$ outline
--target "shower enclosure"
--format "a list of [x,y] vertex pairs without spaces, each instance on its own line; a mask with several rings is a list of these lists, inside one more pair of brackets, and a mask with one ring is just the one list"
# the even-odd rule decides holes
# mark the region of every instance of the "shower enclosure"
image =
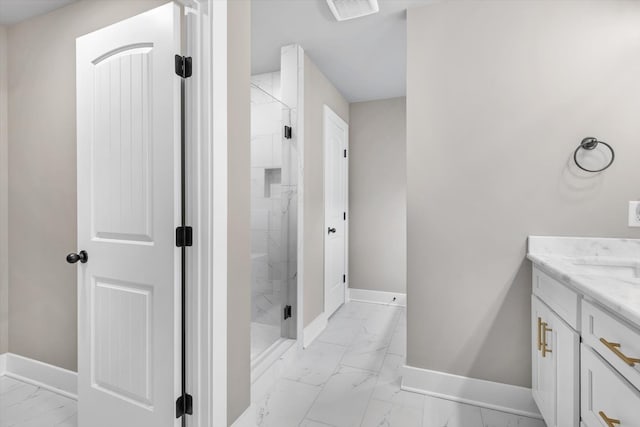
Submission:
[[297,255],[297,231],[296,227],[297,209],[297,157],[291,134],[291,109],[281,101],[281,72],[275,72],[252,76],[251,91],[251,201],[252,267],[251,356],[254,363],[286,340],[295,337],[296,330],[295,317]]

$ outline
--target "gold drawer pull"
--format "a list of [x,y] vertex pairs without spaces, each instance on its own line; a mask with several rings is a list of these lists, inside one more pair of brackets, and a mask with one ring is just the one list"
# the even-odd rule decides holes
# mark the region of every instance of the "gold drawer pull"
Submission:
[[538,351],[541,351],[542,349],[542,339],[541,341],[542,333],[542,321],[541,317],[538,317],[538,332],[537,341]]
[[543,340],[542,345],[542,357],[545,358],[547,353],[552,353],[551,349],[547,347],[547,341],[546,336],[547,332],[552,332],[552,328],[548,328],[547,325],[549,325],[545,322],[541,322],[542,332],[542,336]]
[[600,341],[610,350],[626,363],[630,366],[633,367],[636,363],[640,363],[640,359],[636,358],[632,358],[627,356],[620,350],[621,344],[619,343],[608,342],[605,338],[600,338]]
[[604,420],[608,427],[615,427],[615,425],[620,425],[621,423],[621,421],[616,419],[614,419],[607,417],[605,413],[603,411],[599,411],[599,414],[603,420]]

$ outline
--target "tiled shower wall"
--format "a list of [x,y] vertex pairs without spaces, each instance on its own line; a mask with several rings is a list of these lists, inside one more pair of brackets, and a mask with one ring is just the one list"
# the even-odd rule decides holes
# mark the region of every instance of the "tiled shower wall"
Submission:
[[252,250],[252,356],[255,356],[282,336],[287,337],[289,328],[283,322],[283,307],[292,300],[290,289],[295,289],[296,241],[295,223],[296,219],[296,184],[297,170],[291,166],[296,164],[295,150],[290,141],[283,137],[283,126],[290,123],[290,111],[281,101],[280,72],[253,75],[251,93],[251,214]]

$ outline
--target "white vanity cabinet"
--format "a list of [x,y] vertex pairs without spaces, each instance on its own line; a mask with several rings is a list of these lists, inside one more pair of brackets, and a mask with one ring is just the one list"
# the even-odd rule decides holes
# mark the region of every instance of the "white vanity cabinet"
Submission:
[[584,427],[640,427],[640,392],[636,389],[591,348],[583,344],[581,348],[581,419]]
[[534,294],[532,300],[532,390],[533,396],[548,427],[579,427],[579,334],[553,311],[550,307]]
[[640,328],[620,318],[615,314],[586,299],[573,288],[553,278],[534,265],[533,272],[532,323],[532,394],[548,427],[640,427]]

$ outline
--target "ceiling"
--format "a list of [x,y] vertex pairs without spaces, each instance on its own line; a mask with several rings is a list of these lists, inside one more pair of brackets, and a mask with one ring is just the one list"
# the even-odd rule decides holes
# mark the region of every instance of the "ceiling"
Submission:
[[252,0],[252,74],[275,71],[280,69],[280,47],[297,42],[318,67],[337,88],[349,102],[354,102],[402,96],[406,95],[406,8],[428,4],[433,0],[379,0],[380,12],[369,16],[341,22],[336,21],[329,9],[325,0]]
[[[346,98],[349,102],[353,102],[404,96],[406,92],[406,9],[411,6],[425,5],[434,0],[379,0],[380,12],[366,17],[340,22],[336,21],[324,0],[252,0],[252,74],[280,70],[280,47],[294,43],[300,44],[312,60]],[[0,24],[12,24],[53,10],[71,3],[76,0],[0,0]]]

